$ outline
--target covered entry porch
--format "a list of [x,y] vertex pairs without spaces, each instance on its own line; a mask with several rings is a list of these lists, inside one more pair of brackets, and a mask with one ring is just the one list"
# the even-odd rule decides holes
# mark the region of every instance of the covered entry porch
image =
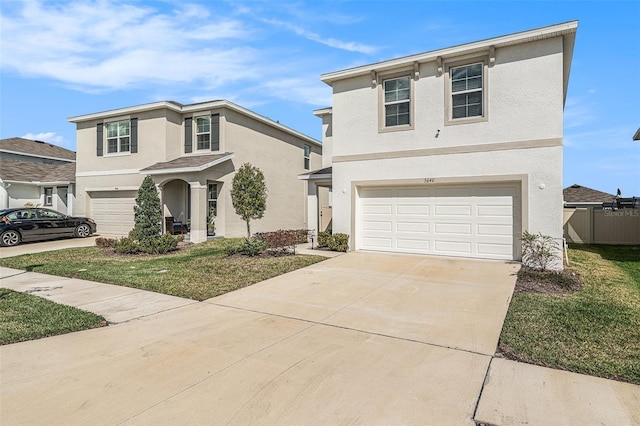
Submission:
[[332,231],[332,168],[328,167],[298,176],[298,179],[307,181],[307,221],[309,228],[313,229],[316,237],[318,232]]
[[184,234],[188,234],[190,241],[196,243],[205,241],[212,235],[224,235],[225,226],[224,209],[219,204],[218,197],[224,185],[222,178],[235,170],[232,163],[233,153],[184,157],[164,163],[159,163],[142,170],[140,174],[151,175],[159,190],[164,219],[163,224],[165,232]]

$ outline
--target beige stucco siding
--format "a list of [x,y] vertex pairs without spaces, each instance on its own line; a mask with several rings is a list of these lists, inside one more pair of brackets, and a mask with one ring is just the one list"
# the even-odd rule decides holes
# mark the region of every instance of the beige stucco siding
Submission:
[[[268,190],[267,207],[264,217],[251,223],[252,232],[272,231],[279,229],[295,229],[308,228],[306,212],[306,183],[298,180],[297,176],[307,171],[304,167],[304,145],[310,145],[312,149],[310,161],[310,170],[319,169],[322,163],[320,147],[305,142],[286,133],[257,122],[232,111],[227,111],[225,115],[225,138],[227,151],[236,153],[233,162],[236,169],[248,162],[257,167],[263,172]],[[226,211],[225,236],[233,237],[246,235],[246,225],[234,211],[230,194],[233,175],[226,177],[219,197],[223,198]]]

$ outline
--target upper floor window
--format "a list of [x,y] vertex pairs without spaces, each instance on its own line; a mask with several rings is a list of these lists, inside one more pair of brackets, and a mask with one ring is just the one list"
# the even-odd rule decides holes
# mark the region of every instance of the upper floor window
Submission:
[[131,124],[129,120],[123,120],[106,124],[107,138],[107,153],[113,153],[130,152]]
[[411,80],[409,76],[385,80],[383,83],[384,99],[384,127],[389,127],[407,125],[411,125]]
[[304,168],[305,170],[309,170],[310,166],[310,159],[311,149],[310,145],[304,145]]
[[196,117],[196,134],[197,150],[210,150],[211,146],[211,117]]
[[472,65],[450,68],[451,92],[451,118],[455,119],[473,117],[482,117],[484,112],[483,103],[484,96],[483,91],[483,63],[477,63]]

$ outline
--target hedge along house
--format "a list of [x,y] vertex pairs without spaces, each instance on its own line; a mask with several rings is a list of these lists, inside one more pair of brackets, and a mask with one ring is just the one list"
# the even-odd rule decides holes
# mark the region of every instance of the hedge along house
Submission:
[[[320,185],[330,185],[332,189],[333,231],[350,235],[350,249],[511,260],[521,259],[520,233],[525,230],[562,240],[562,176],[563,114],[578,21],[573,21],[321,75],[321,80],[333,88],[333,106],[315,112],[323,121],[324,168],[298,177],[308,182],[310,195]],[[317,219],[319,201],[309,196],[309,223]],[[557,265],[563,261],[558,253]]]
[[75,180],[76,154],[72,151],[50,143],[22,138],[10,138],[0,140],[0,209],[22,207],[27,204],[40,205],[70,215],[74,214]]
[[246,161],[262,170],[269,191],[265,217],[252,223],[252,232],[307,228],[306,201],[306,186],[296,178],[300,173],[321,165],[322,146],[318,141],[272,120],[225,100],[218,100],[203,103],[184,105],[169,100],[69,118],[77,127],[77,212],[95,218],[100,234],[125,235],[134,227],[133,209],[138,188],[146,175],[151,175],[160,193],[166,226],[179,222],[188,226],[191,241],[200,242],[208,239],[207,230],[211,215],[215,213],[215,234],[229,237],[246,236],[246,225],[235,213],[230,196],[231,183],[236,170]]

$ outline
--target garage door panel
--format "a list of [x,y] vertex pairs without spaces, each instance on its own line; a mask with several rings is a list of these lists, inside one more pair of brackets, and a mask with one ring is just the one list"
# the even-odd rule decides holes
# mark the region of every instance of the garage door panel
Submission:
[[468,256],[472,254],[472,243],[464,241],[440,240],[436,240],[434,245],[434,249],[437,253],[442,254],[446,254]]
[[435,234],[448,234],[457,235],[470,236],[471,234],[472,228],[471,224],[467,223],[435,223]]
[[409,239],[397,238],[397,243],[396,247],[400,252],[408,250],[414,252],[429,253],[429,240]]
[[399,232],[423,233],[428,233],[430,228],[430,223],[425,221],[419,222],[402,222],[398,221],[396,224],[396,231]]
[[385,231],[392,232],[392,221],[363,221],[363,230],[368,231]]
[[477,235],[482,236],[506,236],[511,238],[513,233],[511,224],[478,224],[476,228]]
[[375,237],[371,236],[364,239],[363,244],[370,248],[374,250],[377,249],[381,249],[388,250],[392,248],[392,238]]
[[371,204],[373,205],[368,205],[363,208],[363,215],[388,215],[392,214],[392,205],[388,204]]
[[360,225],[361,239],[356,248],[373,250],[501,259],[513,259],[514,219],[520,204],[517,187],[513,185],[478,185],[463,187],[450,186],[418,188],[393,188],[361,190],[360,208],[361,214]]
[[435,216],[471,216],[472,210],[471,205],[464,205],[440,204],[435,206]]
[[408,215],[429,216],[430,212],[430,205],[414,205],[404,204],[404,199],[402,204],[398,204],[396,207],[396,215],[401,216]]

